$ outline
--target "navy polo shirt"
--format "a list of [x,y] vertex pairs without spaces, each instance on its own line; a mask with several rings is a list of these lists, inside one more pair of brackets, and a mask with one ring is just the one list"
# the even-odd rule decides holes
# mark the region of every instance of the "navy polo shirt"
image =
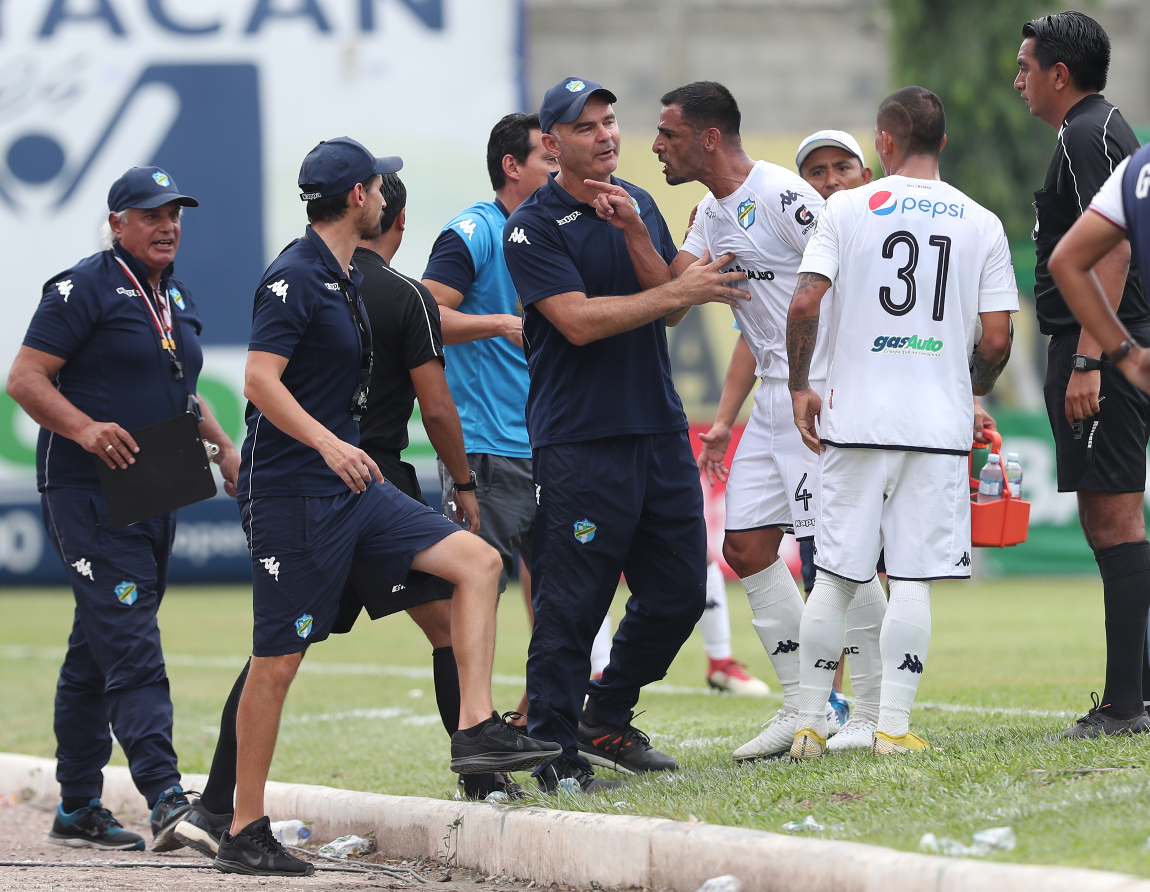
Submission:
[[[309,415],[348,444],[359,445],[359,426],[351,411],[351,400],[359,382],[360,340],[350,307],[340,287],[341,278],[357,301],[362,276],[353,264],[350,279],[321,238],[308,226],[304,237],[291,243],[269,267],[255,293],[249,351],[271,352],[289,359],[280,380]],[[319,452],[277,429],[250,401],[246,409],[247,433],[241,452],[238,492],[239,499],[276,496],[329,496],[348,490],[345,482],[327,466]],[[368,317],[360,302],[361,317]]]
[[[176,379],[153,318],[140,294],[117,261],[112,249],[89,256],[47,282],[22,344],[65,360],[54,382],[62,395],[96,422],[114,422],[130,432],[186,412],[187,392],[195,393],[203,358],[198,336],[203,328],[189,289],[173,276],[172,264],[161,273],[160,290],[167,291],[174,320],[178,354],[187,381]],[[99,490],[100,486],[92,454],[70,439],[41,428],[37,449],[37,488],[66,487]],[[145,265],[118,245],[115,249],[154,301]]]
[[[505,226],[503,245],[506,262],[524,310],[524,337],[530,380],[526,417],[532,448],[627,434],[653,434],[685,430],[688,422],[672,380],[665,322],[661,319],[632,330],[582,346],[573,345],[535,306],[536,302],[559,293],[580,292],[591,298],[642,292],[621,231],[597,217],[594,208],[573,198],[553,177],[512,213]],[[657,252],[670,264],[678,251],[651,195],[635,185],[614,178],[610,182],[623,187],[635,200]]]

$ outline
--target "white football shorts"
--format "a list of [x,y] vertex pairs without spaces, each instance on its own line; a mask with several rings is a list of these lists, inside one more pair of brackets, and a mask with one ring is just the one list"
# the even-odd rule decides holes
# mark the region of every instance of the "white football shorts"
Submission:
[[[765,377],[756,391],[753,409],[732,461],[726,488],[726,531],[735,532],[781,526],[801,539],[814,537],[816,528],[819,456],[805,446],[795,422],[787,380]],[[822,395],[824,382],[812,382],[812,388]]]
[[885,564],[889,578],[919,580],[970,577],[971,523],[967,456],[867,448],[840,448],[828,446],[822,456],[819,481],[820,516],[816,534],[816,567],[852,581],[865,582],[873,577],[880,550],[885,547]]

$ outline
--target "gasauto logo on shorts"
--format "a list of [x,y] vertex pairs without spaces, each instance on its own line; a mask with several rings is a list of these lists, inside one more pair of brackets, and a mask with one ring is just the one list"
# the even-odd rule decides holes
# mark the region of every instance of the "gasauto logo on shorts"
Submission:
[[295,621],[296,634],[301,638],[305,638],[309,636],[312,630],[313,620],[312,615],[304,614]]
[[871,353],[888,353],[910,355],[937,355],[943,348],[943,341],[932,338],[922,338],[916,335],[912,335],[908,337],[896,336],[880,336],[875,338],[871,349]]
[[584,519],[574,522],[574,536],[580,543],[585,544],[593,540],[597,531],[597,525],[588,519]]
[[869,208],[874,215],[885,216],[893,213],[897,205],[897,198],[889,191],[883,190],[875,193],[869,198]]
[[135,583],[128,581],[124,581],[114,587],[114,592],[120,602],[128,606],[133,605],[136,601],[138,596],[137,587]]

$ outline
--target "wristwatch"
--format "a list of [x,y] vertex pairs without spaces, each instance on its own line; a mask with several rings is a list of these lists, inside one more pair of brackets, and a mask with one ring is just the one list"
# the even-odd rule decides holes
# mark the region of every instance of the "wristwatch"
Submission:
[[456,492],[467,492],[476,490],[478,485],[475,471],[471,469],[468,483],[461,484],[453,480],[453,486]]
[[1101,360],[1086,355],[1078,354],[1074,354],[1072,358],[1072,370],[1086,372],[1099,370],[1101,366]]

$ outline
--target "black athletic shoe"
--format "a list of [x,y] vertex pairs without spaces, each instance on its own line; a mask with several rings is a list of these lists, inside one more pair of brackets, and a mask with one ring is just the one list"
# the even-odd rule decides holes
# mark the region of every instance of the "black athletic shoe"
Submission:
[[1144,712],[1127,719],[1120,719],[1102,712],[1108,705],[1101,705],[1097,693],[1092,693],[1093,707],[1073,725],[1061,732],[1061,737],[1071,739],[1094,738],[1104,735],[1118,735],[1142,733],[1150,733],[1150,717]]
[[[653,748],[648,737],[629,722],[623,727],[612,725],[602,722],[585,709],[576,731],[578,751],[592,764],[613,769],[621,773],[629,775],[652,771],[676,771],[679,765],[674,758]],[[636,716],[632,713],[631,720]]]
[[108,809],[104,808],[98,798],[93,798],[87,806],[70,813],[64,812],[62,802],[58,804],[56,815],[49,837],[49,843],[63,846],[95,848],[105,850],[145,850],[145,840],[138,834],[125,830]]
[[151,812],[150,822],[153,835],[151,850],[157,852],[168,851],[180,848],[184,844],[172,835],[176,826],[192,806],[181,786],[176,785],[164,791],[157,801]]
[[495,772],[481,774],[461,775],[458,782],[461,798],[478,801],[509,802],[524,799],[527,795],[521,786],[515,782],[508,772]]
[[223,832],[229,831],[232,820],[232,814],[219,815],[209,812],[197,800],[182,816],[174,828],[173,835],[180,843],[193,849],[210,858],[216,857]]
[[618,790],[622,788],[622,780],[608,781],[595,778],[594,772],[561,757],[548,764],[536,776],[537,785],[541,791],[551,795],[557,795],[561,792],[573,794],[581,793],[588,794]]
[[531,739],[523,730],[508,723],[506,718],[520,715],[514,712],[506,713],[502,718],[493,711],[492,718],[473,728],[456,731],[451,737],[451,770],[461,775],[526,770],[553,760],[561,754],[562,748],[559,744]]
[[213,866],[221,872],[261,876],[280,876],[289,877],[312,876],[315,871],[314,865],[287,852],[274,836],[270,828],[270,819],[266,815],[248,825],[233,837],[227,830],[222,834]]

